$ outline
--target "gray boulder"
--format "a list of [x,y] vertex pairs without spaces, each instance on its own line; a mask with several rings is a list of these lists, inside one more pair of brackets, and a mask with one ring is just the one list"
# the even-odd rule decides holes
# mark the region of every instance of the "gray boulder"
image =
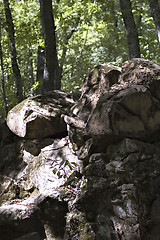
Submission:
[[56,91],[50,92],[44,95],[40,95],[33,97],[27,99],[17,105],[9,111],[7,118],[7,124],[12,132],[20,137],[35,138],[44,138],[54,136],[62,135],[66,133],[66,124],[61,116],[64,114],[68,114],[71,107],[75,102],[78,97],[78,95],[63,92],[58,90]]
[[[70,125],[70,131],[71,141],[77,142],[79,147],[84,140],[84,138],[93,138],[95,146],[99,146],[102,142],[106,143],[105,147],[109,144],[121,139],[128,137],[146,141],[154,141],[158,138],[160,129],[160,99],[159,95],[160,89],[160,67],[152,62],[142,59],[133,59],[124,63],[121,74],[114,70],[113,75],[118,78],[113,84],[103,87],[104,79],[103,75],[97,74],[94,79],[98,78],[94,83],[89,79],[93,77],[87,77],[84,83],[83,89],[84,87],[83,93],[80,99],[72,108],[73,118],[67,116],[63,119]],[[109,83],[109,78],[106,73],[106,77]],[[94,91],[88,90],[90,89],[94,89]],[[92,72],[97,71],[97,68]],[[101,76],[99,80],[98,75]]]

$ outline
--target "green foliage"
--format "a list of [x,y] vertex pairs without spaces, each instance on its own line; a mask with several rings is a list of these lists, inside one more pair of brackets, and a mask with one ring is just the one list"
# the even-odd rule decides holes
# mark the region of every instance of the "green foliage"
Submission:
[[53,168],[53,173],[57,175],[58,178],[68,178],[71,173],[72,173],[74,169],[77,165],[75,162],[69,162],[68,160],[64,159],[60,160],[62,161],[56,160],[54,160],[52,168]]
[[[58,7],[64,10],[60,12],[60,16],[56,24],[58,27],[57,33],[57,37],[62,42],[58,42],[60,48],[62,49],[65,37],[64,32],[69,32],[75,22],[77,17],[80,15],[80,21],[78,26],[74,34],[70,40],[68,44],[64,70],[63,72],[62,85],[65,90],[79,90],[81,84],[84,77],[95,65],[108,62],[118,64],[127,59],[126,44],[124,46],[121,42],[126,43],[126,38],[124,32],[124,27],[122,23],[122,19],[120,17],[120,12],[116,10],[119,6],[110,1],[75,1],[72,5],[68,4],[68,7],[65,0],[61,0],[62,5]],[[66,29],[63,33],[61,29]]]
[[35,82],[36,77],[36,73],[37,53],[38,45],[44,45],[43,40],[41,32],[40,18],[39,13],[39,2],[34,0],[30,0],[20,1],[14,0],[16,1],[10,1],[14,23],[16,36],[16,46],[18,54],[19,68],[20,66],[23,82],[24,88],[24,92],[26,96],[26,97],[31,93],[32,87],[32,86]]
[[141,57],[144,58],[151,60],[157,63],[158,64],[160,64],[159,56],[160,54],[160,46],[158,40],[158,36],[157,34],[155,25],[149,8],[148,1],[146,0],[142,2],[138,0],[139,1],[135,0],[137,1],[132,1],[132,6],[134,10],[133,11],[137,26],[138,30],[140,43],[141,51]]
[[[56,27],[57,47],[59,62],[63,66],[62,81],[62,89],[66,91],[80,91],[81,84],[86,74],[96,65],[103,63],[109,63],[117,65],[121,65],[124,61],[128,59],[128,50],[125,30],[118,0],[111,1],[109,0],[76,0],[53,0],[53,10]],[[38,46],[44,46],[44,42],[42,34],[40,19],[40,8],[38,0],[10,0],[10,5],[15,28],[15,37],[18,61],[22,76],[25,95],[27,97],[33,94],[34,90],[39,83],[36,83],[37,57]],[[143,1],[138,0],[132,1],[132,8],[138,30],[142,57],[152,60],[160,64],[159,56],[160,50],[156,29],[151,15],[147,0]],[[15,81],[11,66],[10,51],[4,13],[3,1],[0,1],[0,14],[2,29],[2,42],[4,66],[7,101],[10,109],[16,103],[16,92]],[[4,117],[4,107],[1,90],[0,88],[0,110],[2,118]]]

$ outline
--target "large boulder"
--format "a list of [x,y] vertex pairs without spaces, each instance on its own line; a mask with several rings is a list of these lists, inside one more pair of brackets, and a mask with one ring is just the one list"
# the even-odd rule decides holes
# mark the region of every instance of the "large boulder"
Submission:
[[[73,119],[77,119],[76,123],[71,117],[66,116],[65,120],[70,126],[70,130],[72,134],[70,134],[72,141],[81,144],[84,140],[84,138],[93,138],[95,146],[102,145],[102,142],[105,142],[105,147],[109,144],[121,139],[128,137],[146,141],[154,141],[159,137],[160,127],[160,67],[157,65],[147,60],[141,59],[132,59],[132,60],[125,62],[122,68],[122,73],[116,71],[112,74],[119,79],[111,84],[103,88],[104,79],[103,75],[96,75],[98,84],[92,83],[89,77],[85,80],[83,88],[85,89],[79,101],[72,107]],[[86,81],[88,80],[88,85],[92,89],[88,90]],[[107,74],[105,75],[109,83],[109,78]],[[94,71],[98,71],[96,67]]]
[[[109,97],[107,93],[102,99],[100,97],[98,104],[89,120],[86,125],[86,130],[87,134],[94,138],[97,144],[99,140],[107,139],[107,144],[114,142],[118,139],[123,139],[124,137],[128,137],[142,140],[147,141],[150,139],[150,141],[154,141],[154,138],[159,135],[160,127],[160,103],[158,99],[153,96],[150,90],[147,86],[143,85],[133,85],[129,86],[126,86],[126,88],[119,88],[119,90],[114,92],[114,94]],[[160,90],[160,84],[159,86],[159,92]]]
[[[160,66],[148,60],[140,58],[134,58],[131,60],[127,61],[123,63],[122,68],[122,73],[120,77],[119,82],[125,83],[123,82],[125,82],[133,84],[143,84],[143,82],[146,86],[147,82],[150,86],[150,83],[154,82],[156,80],[160,80]],[[158,84],[160,83],[158,82],[157,82]]]
[[78,99],[79,95],[67,93],[60,91],[55,91],[47,93],[44,95],[40,95],[33,97],[27,99],[17,105],[9,111],[7,118],[7,124],[11,131],[20,137],[35,138],[42,138],[54,136],[62,135],[66,133],[66,124],[61,116],[64,114],[68,114],[71,107],[76,102],[74,101]]
[[119,76],[121,73],[121,68],[109,64],[105,64],[103,65],[99,65],[94,68],[86,77],[82,85],[82,93],[80,98],[79,99],[71,109],[72,115],[65,115],[64,119],[66,123],[70,126],[70,132],[69,130],[70,138],[79,146],[83,142],[86,135],[90,135],[86,132],[86,127],[95,109],[100,98],[101,97],[108,93],[111,87],[116,85],[118,82]]
[[[103,95],[109,91],[110,87],[118,82],[118,78],[121,72],[121,68],[108,64],[104,64],[106,65],[99,65],[94,68],[86,77],[82,85],[82,91],[80,99],[78,100],[72,108],[72,112],[74,117],[76,116],[83,120],[84,123],[86,123],[91,114],[95,108],[99,99],[101,95]],[[78,127],[79,127],[78,122],[77,120],[77,123],[72,123]],[[69,122],[69,117],[68,120]]]

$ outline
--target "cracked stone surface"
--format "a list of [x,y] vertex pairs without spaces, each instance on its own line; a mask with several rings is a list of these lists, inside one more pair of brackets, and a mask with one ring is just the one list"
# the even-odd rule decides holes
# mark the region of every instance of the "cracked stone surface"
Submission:
[[41,95],[30,98],[13,108],[9,113],[7,119],[9,130],[5,124],[1,127],[0,168],[0,239],[7,240],[160,240],[160,234],[160,142],[160,66],[145,59],[132,59],[124,63],[121,68],[109,65],[100,65],[94,68],[85,79],[82,85],[82,92],[81,96],[65,93],[61,91],[54,91],[45,95]]

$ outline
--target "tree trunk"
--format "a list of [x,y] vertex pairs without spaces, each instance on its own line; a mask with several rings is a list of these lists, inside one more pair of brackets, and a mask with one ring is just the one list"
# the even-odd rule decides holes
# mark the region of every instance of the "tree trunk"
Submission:
[[36,83],[37,81],[39,85],[38,86],[35,92],[37,94],[42,94],[43,92],[42,85],[44,76],[44,72],[45,58],[45,49],[43,47],[39,46],[38,45],[37,58],[37,66],[36,79]]
[[69,42],[69,41],[74,33],[77,29],[80,19],[80,13],[79,13],[75,23],[68,34],[65,32],[65,36],[66,36],[64,41],[64,45],[61,58],[60,61],[60,74],[62,75],[64,63],[65,61],[67,50],[67,46]]
[[124,22],[126,30],[128,45],[129,51],[129,55],[130,59],[135,58],[139,58],[140,56],[140,49],[138,35],[137,28],[135,23],[130,0],[118,0],[120,1],[120,5]]
[[3,54],[1,42],[1,22],[0,24],[0,53],[1,67],[1,76],[2,90],[4,104],[5,110],[5,114],[7,117],[8,110],[8,106],[6,96],[5,86],[4,75],[3,58]]
[[31,85],[31,88],[34,83],[34,72],[33,74],[34,71],[33,66],[32,51],[30,47],[29,50],[29,59],[30,57],[28,65],[29,75],[30,87]]
[[52,8],[52,0],[39,0],[40,4],[40,12],[42,27],[44,37],[45,41],[45,45],[46,65],[46,70],[44,76],[44,91],[48,91],[61,88],[61,81],[60,70],[58,62],[57,52],[56,45],[56,41],[55,28],[53,15]]
[[148,1],[151,11],[152,16],[157,30],[159,43],[160,43],[160,6],[158,0],[148,0]]
[[13,72],[15,76],[16,82],[17,94],[17,98],[18,102],[21,102],[23,99],[22,80],[20,72],[18,65],[17,58],[17,54],[15,44],[14,30],[14,26],[12,17],[10,9],[9,2],[8,0],[3,0],[5,11],[6,21],[8,30],[9,40],[11,52],[11,59]]

